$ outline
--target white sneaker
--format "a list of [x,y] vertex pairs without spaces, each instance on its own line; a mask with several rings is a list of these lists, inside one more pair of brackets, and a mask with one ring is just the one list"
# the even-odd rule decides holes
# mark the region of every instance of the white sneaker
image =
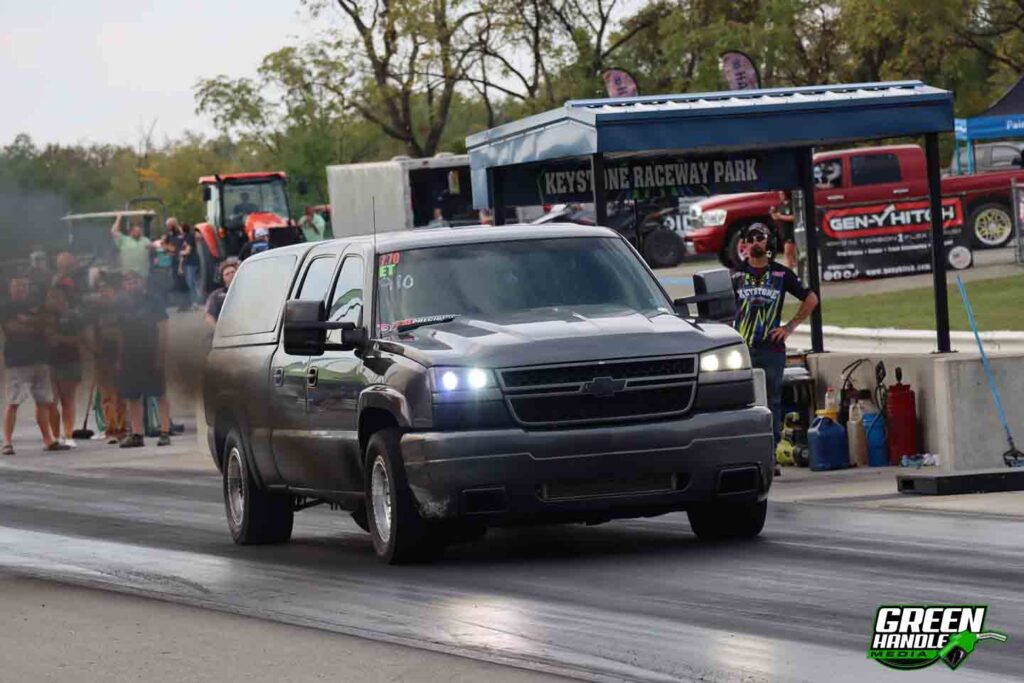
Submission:
[[59,441],[70,448],[77,448],[77,444],[75,440],[71,438],[64,439],[63,438]]

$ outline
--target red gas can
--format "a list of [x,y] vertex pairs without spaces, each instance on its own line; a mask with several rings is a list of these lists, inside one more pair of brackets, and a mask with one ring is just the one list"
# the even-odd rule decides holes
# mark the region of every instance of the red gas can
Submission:
[[902,369],[896,368],[897,383],[888,387],[886,413],[888,428],[889,450],[890,464],[898,466],[903,455],[917,455],[919,451],[915,393],[910,386],[902,383]]

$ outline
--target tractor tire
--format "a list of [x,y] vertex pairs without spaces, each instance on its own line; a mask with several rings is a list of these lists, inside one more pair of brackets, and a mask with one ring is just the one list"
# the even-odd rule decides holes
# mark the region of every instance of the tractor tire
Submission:
[[197,255],[199,263],[199,285],[201,294],[205,299],[216,288],[215,275],[215,261],[204,238],[197,234],[195,242]]

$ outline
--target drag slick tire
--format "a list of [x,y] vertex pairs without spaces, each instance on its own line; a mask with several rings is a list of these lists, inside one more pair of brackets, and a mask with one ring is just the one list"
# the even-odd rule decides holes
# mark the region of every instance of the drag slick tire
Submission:
[[691,528],[701,541],[712,541],[751,538],[756,537],[762,530],[766,519],[767,500],[756,502],[714,502],[697,505],[687,510]]
[[437,530],[421,517],[407,482],[400,453],[400,433],[397,429],[389,428],[377,432],[370,438],[366,448],[366,480],[367,520],[375,552],[380,560],[388,564],[402,564],[428,560],[441,550],[443,545]]
[[232,430],[227,436],[224,447],[223,490],[228,526],[234,542],[241,545],[281,543],[289,541],[292,532],[294,513],[290,496],[272,493],[259,487],[250,470],[244,445],[237,430]]

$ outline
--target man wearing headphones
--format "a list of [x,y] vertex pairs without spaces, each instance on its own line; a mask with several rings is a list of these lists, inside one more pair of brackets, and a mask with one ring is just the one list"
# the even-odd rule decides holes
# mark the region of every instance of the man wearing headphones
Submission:
[[[749,257],[732,273],[733,285],[737,299],[737,311],[734,325],[749,347],[753,366],[765,370],[768,403],[773,415],[775,441],[779,440],[781,433],[781,401],[786,352],[785,341],[802,321],[806,319],[818,304],[818,296],[806,288],[793,271],[774,260],[770,250],[769,229],[761,224],[754,224],[747,228],[743,237]],[[798,311],[788,323],[781,325],[783,305],[787,292],[803,302]]]

